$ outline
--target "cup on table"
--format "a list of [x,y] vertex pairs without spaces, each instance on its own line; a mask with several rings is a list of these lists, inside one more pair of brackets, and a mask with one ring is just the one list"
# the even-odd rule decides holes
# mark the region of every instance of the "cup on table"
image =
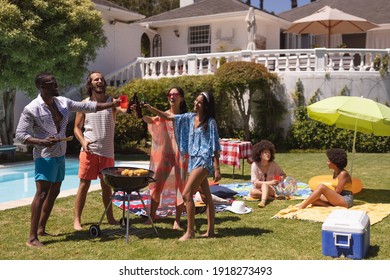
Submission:
[[120,107],[124,109],[127,109],[128,107],[128,96],[126,95],[120,95],[119,97],[120,103]]
[[281,176],[277,175],[274,175],[274,180],[280,182],[281,180]]

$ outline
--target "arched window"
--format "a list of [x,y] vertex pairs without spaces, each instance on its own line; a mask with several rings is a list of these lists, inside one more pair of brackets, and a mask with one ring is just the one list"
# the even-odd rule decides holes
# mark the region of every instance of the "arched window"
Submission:
[[153,39],[152,55],[153,57],[157,57],[162,56],[162,40],[160,35],[158,34],[156,34]]
[[150,40],[146,33],[144,33],[141,38],[141,55],[144,57],[150,57]]

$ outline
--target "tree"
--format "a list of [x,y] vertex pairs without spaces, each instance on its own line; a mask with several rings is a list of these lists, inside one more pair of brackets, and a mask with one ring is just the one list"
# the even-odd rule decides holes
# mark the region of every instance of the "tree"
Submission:
[[139,13],[148,17],[168,11],[179,7],[180,3],[180,0],[109,0],[114,3],[122,6],[134,12]]
[[95,58],[97,49],[106,45],[106,39],[103,29],[103,21],[100,13],[94,8],[93,3],[89,0],[0,0],[0,135],[2,144],[12,144],[14,131],[13,110],[16,90],[26,91],[31,98],[37,93],[34,82],[35,76],[42,71],[52,72],[56,76],[60,87],[80,83],[83,76],[87,69],[87,63]]
[[276,75],[269,73],[267,69],[263,65],[252,62],[246,62],[240,61],[238,62],[228,62],[222,65],[216,72],[217,81],[221,91],[224,91],[230,99],[232,99],[242,118],[244,125],[245,140],[250,140],[250,129],[249,124],[251,113],[251,108],[255,95],[260,95],[269,92],[271,86],[275,83],[277,79]]

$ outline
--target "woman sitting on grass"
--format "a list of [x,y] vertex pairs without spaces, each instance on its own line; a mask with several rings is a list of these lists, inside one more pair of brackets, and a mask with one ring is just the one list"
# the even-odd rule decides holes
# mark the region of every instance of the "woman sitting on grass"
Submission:
[[344,168],[347,166],[347,154],[345,150],[333,148],[326,152],[328,159],[327,163],[329,168],[333,170],[333,179],[331,185],[334,189],[330,188],[324,184],[320,184],[307,199],[300,204],[296,206],[303,209],[311,204],[317,206],[339,206],[348,208],[352,207],[353,203],[352,182],[351,176],[349,174]]
[[274,160],[275,156],[275,148],[272,142],[266,140],[262,140],[253,146],[252,155],[253,162],[251,168],[251,179],[253,186],[252,190],[250,192],[250,197],[257,199],[261,199],[261,201],[258,205],[259,208],[265,208],[267,199],[275,199],[276,194],[274,187],[281,181],[283,181],[286,176],[286,174],[279,166]]

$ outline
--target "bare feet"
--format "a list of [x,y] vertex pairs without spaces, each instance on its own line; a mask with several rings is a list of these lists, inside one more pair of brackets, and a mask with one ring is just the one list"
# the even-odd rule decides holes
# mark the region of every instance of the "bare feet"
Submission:
[[211,238],[215,237],[215,233],[211,233],[211,234],[207,232],[202,235],[201,236],[201,237],[206,238]]
[[265,200],[261,200],[261,201],[258,205],[259,208],[264,208],[266,205],[266,201]]
[[38,248],[44,246],[43,243],[41,243],[38,239],[34,238],[33,240],[28,240],[25,244],[29,247]]
[[77,231],[81,231],[82,229],[81,223],[79,222],[74,222],[74,229]]
[[179,222],[175,221],[174,220],[173,229],[176,230],[183,230],[183,228],[181,227]]
[[55,236],[52,234],[50,234],[45,231],[38,231],[38,235],[41,236]]
[[194,232],[190,233],[185,233],[180,239],[179,237],[179,241],[185,241],[190,239],[194,239],[195,237]]

